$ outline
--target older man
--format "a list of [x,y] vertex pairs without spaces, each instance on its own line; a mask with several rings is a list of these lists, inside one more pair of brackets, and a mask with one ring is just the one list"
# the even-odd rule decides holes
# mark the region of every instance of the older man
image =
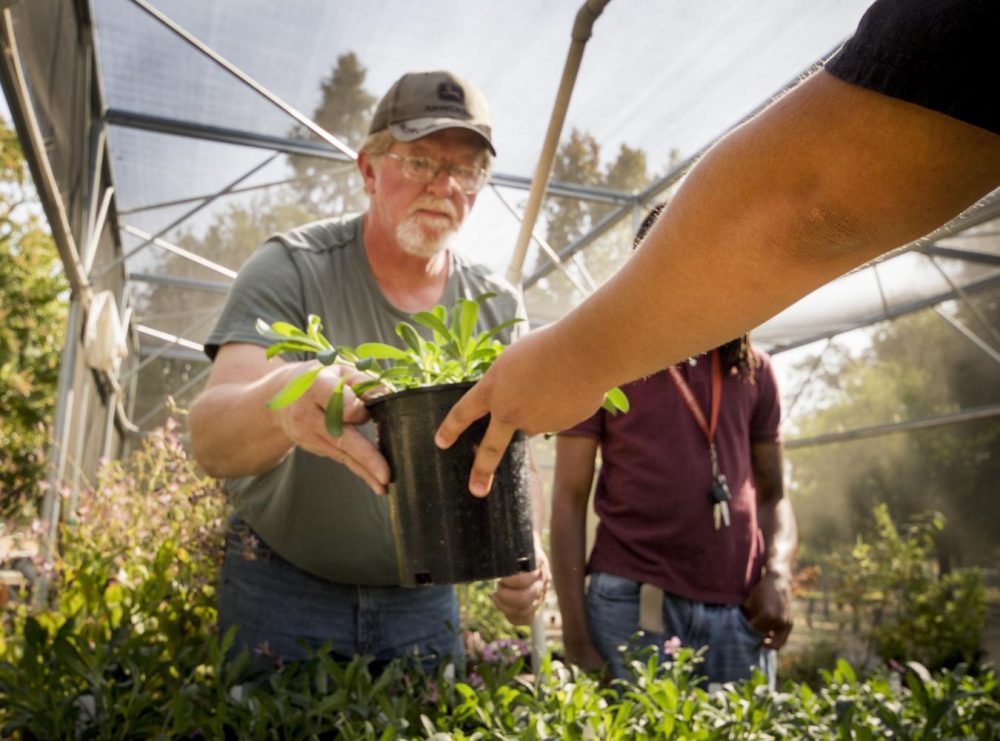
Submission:
[[[355,345],[366,341],[398,342],[394,326],[420,310],[493,291],[498,296],[483,305],[482,329],[525,314],[520,294],[504,281],[450,248],[486,179],[494,153],[487,102],[475,87],[449,71],[406,73],[392,87],[378,105],[357,162],[371,204],[364,214],[322,220],[270,238],[242,269],[205,349],[215,362],[205,390],[190,410],[190,429],[196,458],[210,474],[225,478],[234,509],[220,591],[220,628],[238,625],[237,646],[250,648],[259,667],[270,657],[288,661],[303,658],[310,649],[328,642],[336,656],[372,655],[378,663],[406,655],[420,655],[429,664],[462,654],[458,607],[452,587],[401,588],[384,493],[390,471],[373,443],[363,405],[351,396],[345,405],[345,433],[338,439],[325,433],[324,407],[344,370],[330,366],[299,402],[279,412],[266,409],[265,402],[315,361],[285,362],[265,359],[265,340],[255,333],[256,318],[304,323],[308,314],[318,314],[335,344]],[[495,601],[512,622],[527,623],[545,587],[544,556],[538,547],[539,570],[500,580]]]

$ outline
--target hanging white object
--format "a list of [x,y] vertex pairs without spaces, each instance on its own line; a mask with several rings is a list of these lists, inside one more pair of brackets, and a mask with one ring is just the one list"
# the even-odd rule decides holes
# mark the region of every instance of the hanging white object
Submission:
[[87,317],[84,335],[84,355],[87,365],[94,369],[116,374],[121,361],[128,353],[124,331],[121,324],[114,296],[111,291],[105,290],[93,295]]

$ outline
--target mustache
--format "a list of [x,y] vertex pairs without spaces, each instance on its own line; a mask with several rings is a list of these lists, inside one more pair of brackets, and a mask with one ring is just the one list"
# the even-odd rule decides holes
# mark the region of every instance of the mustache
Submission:
[[421,210],[427,210],[439,212],[448,215],[453,221],[457,219],[457,211],[451,200],[447,199],[440,199],[427,196],[422,196],[415,201],[408,210],[407,216],[412,216]]

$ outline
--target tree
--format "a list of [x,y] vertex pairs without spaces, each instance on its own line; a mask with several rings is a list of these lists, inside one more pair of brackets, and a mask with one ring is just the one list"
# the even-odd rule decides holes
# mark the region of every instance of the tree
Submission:
[[[556,181],[609,189],[625,193],[637,192],[650,182],[644,151],[622,144],[616,158],[602,167],[600,147],[594,136],[573,128],[567,140],[560,147],[553,162],[552,180]],[[545,204],[547,242],[558,252],[584,236],[615,207],[606,203],[569,197],[550,197]],[[580,258],[598,285],[613,274],[627,257],[631,249],[633,225],[631,219],[626,219],[585,249]],[[539,283],[538,289],[526,296],[531,316],[545,320],[556,319],[587,296],[560,272],[552,272]],[[548,258],[540,254],[535,265],[545,264]]]
[[[840,542],[851,541],[875,503],[885,503],[895,519],[908,519],[925,510],[942,512],[949,523],[936,544],[941,566],[995,564],[1000,554],[1000,537],[994,524],[1000,520],[1000,502],[995,495],[1000,474],[1000,419],[990,418],[837,444],[789,451],[792,490],[806,552],[822,553]],[[825,391],[826,405],[795,417],[802,437],[942,414],[996,402],[996,366],[987,356],[928,309],[879,326],[873,332],[871,349],[860,357],[841,356],[818,379]],[[979,312],[996,331],[1000,326],[1000,294],[996,291],[973,298]],[[969,309],[959,308],[955,316],[974,327]]]
[[[352,51],[338,57],[336,66],[321,85],[321,103],[313,113],[313,120],[323,128],[353,148],[358,148],[365,138],[377,98],[363,88],[367,71]],[[364,206],[364,194],[360,176],[353,164],[305,157],[292,157],[289,162],[298,181],[292,186],[296,193],[318,213],[343,213],[361,210]],[[292,133],[296,138],[320,141],[316,135],[302,126],[297,126]]]
[[[271,235],[314,220],[363,210],[366,196],[355,163],[300,156],[289,157],[292,183],[253,197],[229,201],[200,234],[185,226],[172,239],[177,245],[235,270]],[[320,88],[320,102],[312,114],[314,122],[355,148],[363,141],[376,98],[363,88],[367,72],[354,53],[342,54]],[[222,305],[222,295],[160,285],[148,287],[139,298],[143,316],[154,317],[151,323],[159,329],[202,342],[207,336]],[[174,398],[173,391],[190,380],[199,369],[188,360],[162,359],[149,364],[140,377],[141,392],[135,415],[139,420],[170,397],[182,408],[200,389],[191,387],[183,398]],[[220,276],[195,263],[172,254],[164,257],[160,271],[175,277],[223,280]],[[290,133],[293,138],[320,141],[318,137],[303,126],[295,126]],[[169,410],[163,406],[162,415],[165,419]]]
[[0,511],[9,516],[20,507],[34,503],[45,474],[45,451],[49,442],[66,316],[64,297],[67,287],[53,242],[45,228],[16,133],[0,120],[0,410]]

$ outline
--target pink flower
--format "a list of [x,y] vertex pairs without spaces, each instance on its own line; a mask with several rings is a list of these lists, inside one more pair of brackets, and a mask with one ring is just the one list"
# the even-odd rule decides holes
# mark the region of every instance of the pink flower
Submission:
[[666,640],[663,645],[663,650],[666,656],[671,657],[675,657],[678,653],[682,646],[680,638],[676,636],[673,636]]

